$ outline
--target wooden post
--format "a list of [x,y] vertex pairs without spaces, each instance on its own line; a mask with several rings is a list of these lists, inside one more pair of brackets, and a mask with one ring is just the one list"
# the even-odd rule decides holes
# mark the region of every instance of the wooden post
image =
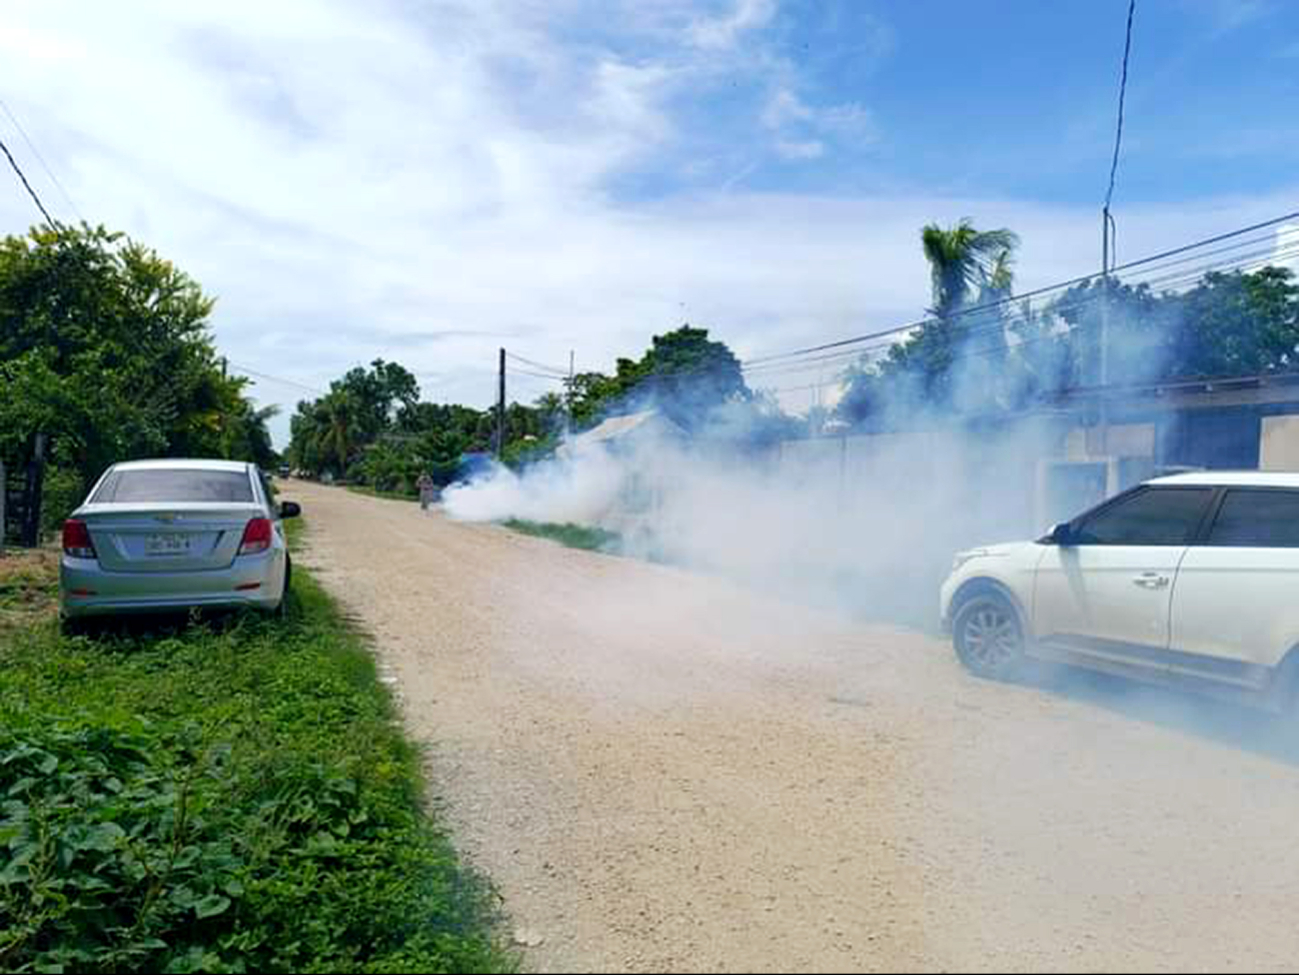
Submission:
[[501,348],[499,354],[499,387],[497,409],[497,424],[495,450],[497,459],[501,459],[505,438],[506,404],[506,350]]
[[33,456],[28,468],[24,504],[24,517],[21,544],[26,547],[33,548],[38,546],[41,540],[40,535],[46,439],[45,434],[38,432],[35,436]]

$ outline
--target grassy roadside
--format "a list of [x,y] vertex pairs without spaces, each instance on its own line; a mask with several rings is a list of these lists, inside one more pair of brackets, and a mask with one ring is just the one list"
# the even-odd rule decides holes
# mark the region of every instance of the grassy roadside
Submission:
[[395,491],[380,490],[367,485],[347,484],[345,488],[356,493],[384,499],[410,501],[415,502],[419,500],[418,495]]
[[[447,839],[425,808],[418,753],[404,737],[367,646],[309,575],[295,567],[293,604],[287,619],[235,618],[229,622],[88,638],[62,638],[48,609],[0,634],[0,971],[163,972],[500,971],[513,965],[492,932],[492,898],[486,887],[461,867]],[[39,582],[22,590],[51,591]]]
[[596,527],[583,526],[571,523],[564,524],[541,522],[512,518],[503,523],[506,527],[524,534],[551,539],[569,547],[590,551],[609,552],[617,550],[621,538],[617,533]]
[[50,617],[57,597],[57,577],[58,551],[50,549],[38,549],[32,550],[8,549],[0,557],[0,644],[4,639],[6,633]]

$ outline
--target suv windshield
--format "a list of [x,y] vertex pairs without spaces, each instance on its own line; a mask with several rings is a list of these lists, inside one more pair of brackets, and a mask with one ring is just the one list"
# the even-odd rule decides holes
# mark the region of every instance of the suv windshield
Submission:
[[132,469],[115,471],[109,474],[92,499],[92,503],[132,503],[149,502],[170,503],[193,502],[251,502],[255,501],[249,477],[241,472],[194,469]]

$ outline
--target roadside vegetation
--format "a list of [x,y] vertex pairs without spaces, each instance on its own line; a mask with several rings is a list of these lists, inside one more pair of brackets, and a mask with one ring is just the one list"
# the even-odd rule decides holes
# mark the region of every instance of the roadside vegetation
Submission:
[[834,410],[835,418],[862,432],[914,428],[920,418],[976,421],[1029,411],[1068,391],[1101,384],[1101,316],[1108,316],[1109,383],[1120,386],[1293,372],[1299,336],[1299,283],[1289,267],[1269,265],[1252,270],[1208,271],[1172,291],[1097,278],[1076,283],[1046,301],[1010,301],[1019,237],[1009,229],[979,230],[964,219],[950,228],[929,224],[921,230],[922,251],[931,272],[931,305],[928,318],[878,355],[864,355],[847,370],[844,394]]
[[[415,375],[398,363],[375,359],[368,368],[355,367],[331,383],[327,395],[299,403],[291,421],[292,438],[286,454],[293,467],[315,478],[327,474],[382,491],[413,496],[417,478],[425,472],[442,488],[491,468],[498,420],[496,409],[477,410],[463,405],[422,402]],[[580,433],[614,413],[635,408],[657,407],[688,431],[713,422],[758,439],[792,435],[799,423],[781,414],[773,401],[753,393],[746,385],[738,359],[724,343],[711,339],[707,330],[686,325],[654,338],[640,359],[619,358],[611,374],[588,370],[570,378],[557,373],[548,377],[564,384],[565,393],[549,392],[526,404],[511,401],[505,409],[500,456],[502,464],[516,470],[551,455],[567,428]]]
[[57,592],[57,568],[58,552],[52,549],[9,550],[0,555],[0,642],[9,633],[21,627],[52,618]]
[[413,487],[408,490],[404,489],[397,489],[389,490],[376,488],[366,484],[347,484],[346,488],[352,492],[378,498],[390,500],[419,501],[418,491]]
[[276,458],[266,424],[276,408],[258,408],[246,394],[249,381],[234,374],[216,351],[208,323],[215,303],[188,274],[148,247],[100,227],[35,227],[25,236],[0,237],[0,459],[12,474],[25,470],[37,451],[38,436],[44,436],[46,466],[43,487],[42,534],[54,531],[109,463],[141,457],[219,457],[253,461],[271,470]]
[[513,964],[493,936],[493,894],[461,866],[446,837],[423,804],[419,754],[403,735],[366,644],[307,573],[295,570],[291,608],[285,620],[238,616],[224,621],[106,631],[96,638],[60,636],[54,614],[53,562],[46,559],[0,576],[0,614],[13,625],[0,629],[0,967],[4,971],[148,972],[499,971]]
[[609,553],[618,551],[621,539],[618,533],[600,528],[569,523],[545,523],[513,518],[503,523],[506,527],[524,534],[551,539],[572,548]]

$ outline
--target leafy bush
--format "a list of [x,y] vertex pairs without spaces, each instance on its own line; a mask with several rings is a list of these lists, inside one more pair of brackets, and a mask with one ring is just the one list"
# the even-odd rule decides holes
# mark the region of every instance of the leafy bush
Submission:
[[418,755],[403,737],[375,673],[373,659],[312,581],[295,571],[295,608],[289,620],[239,619],[218,631],[204,626],[67,639],[50,623],[22,630],[0,652],[0,843],[0,970],[108,972],[159,971],[488,971],[510,966],[491,934],[491,897],[485,886],[460,868],[451,847],[422,810]]

